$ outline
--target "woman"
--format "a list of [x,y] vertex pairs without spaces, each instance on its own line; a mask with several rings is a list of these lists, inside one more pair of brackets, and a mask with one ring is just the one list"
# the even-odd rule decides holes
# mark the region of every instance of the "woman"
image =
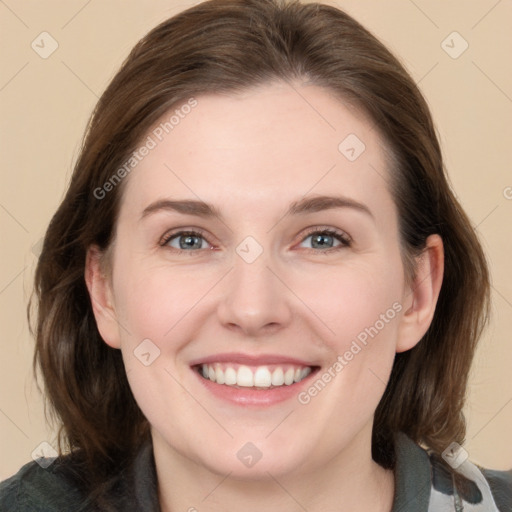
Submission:
[[463,405],[473,352],[487,317],[489,280],[485,257],[468,219],[447,184],[440,151],[428,108],[413,81],[394,57],[368,32],[343,12],[323,5],[265,0],[212,0],[190,9],[156,27],[136,46],[97,104],[67,195],[48,228],[36,276],[37,312],[35,361],[41,371],[50,405],[62,423],[60,456],[45,469],[33,462],[2,484],[0,504],[7,510],[336,510],[367,511],[510,510],[511,474],[479,469],[465,458]]

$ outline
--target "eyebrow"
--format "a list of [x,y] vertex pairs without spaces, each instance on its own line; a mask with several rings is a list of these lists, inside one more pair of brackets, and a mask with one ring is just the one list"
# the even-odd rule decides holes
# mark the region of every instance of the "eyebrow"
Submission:
[[304,198],[291,204],[287,214],[307,214],[329,209],[342,208],[351,208],[357,210],[366,214],[373,218],[374,217],[370,209],[364,204],[350,198],[339,196],[313,196],[315,197]]
[[[310,197],[301,199],[292,203],[285,215],[300,215],[338,208],[351,208],[366,214],[374,219],[372,212],[366,205],[350,198],[339,196],[327,196],[326,195]],[[193,200],[179,200],[161,199],[152,203],[144,209],[141,218],[142,219],[154,213],[162,211],[172,211],[184,214],[207,218],[214,217],[223,218],[221,212],[214,206],[203,201]]]

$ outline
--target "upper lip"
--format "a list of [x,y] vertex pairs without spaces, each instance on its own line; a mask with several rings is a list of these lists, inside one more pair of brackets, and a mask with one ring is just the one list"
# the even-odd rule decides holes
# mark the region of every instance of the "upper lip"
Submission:
[[203,364],[224,363],[231,363],[252,366],[260,366],[274,364],[285,364],[308,367],[315,366],[312,362],[286,356],[274,354],[267,354],[253,355],[238,353],[222,353],[199,358],[191,362],[189,366],[195,366]]

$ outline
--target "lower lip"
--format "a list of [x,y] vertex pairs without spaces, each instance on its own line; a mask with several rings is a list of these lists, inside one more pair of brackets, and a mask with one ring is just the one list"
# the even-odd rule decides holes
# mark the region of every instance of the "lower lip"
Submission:
[[269,389],[262,389],[235,387],[216,383],[201,376],[198,371],[193,370],[197,377],[205,388],[218,398],[230,402],[239,406],[258,406],[265,407],[274,405],[296,397],[300,392],[302,388],[306,387],[311,377],[317,373],[317,369],[315,369],[305,378],[299,382],[289,385],[285,385]]

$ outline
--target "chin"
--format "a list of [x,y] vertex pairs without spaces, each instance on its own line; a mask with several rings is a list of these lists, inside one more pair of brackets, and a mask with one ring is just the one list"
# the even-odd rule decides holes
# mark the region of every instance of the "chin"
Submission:
[[[239,441],[240,437],[229,442],[216,443],[218,450],[212,450],[207,454],[196,454],[198,464],[223,477],[229,474],[231,478],[243,481],[263,481],[288,475],[296,472],[298,467],[302,471],[306,468],[309,459],[303,445],[296,436],[284,436],[289,440],[285,443],[281,440],[268,440],[254,437],[255,442],[247,441],[250,437],[250,433]],[[290,450],[291,446],[295,450]]]

